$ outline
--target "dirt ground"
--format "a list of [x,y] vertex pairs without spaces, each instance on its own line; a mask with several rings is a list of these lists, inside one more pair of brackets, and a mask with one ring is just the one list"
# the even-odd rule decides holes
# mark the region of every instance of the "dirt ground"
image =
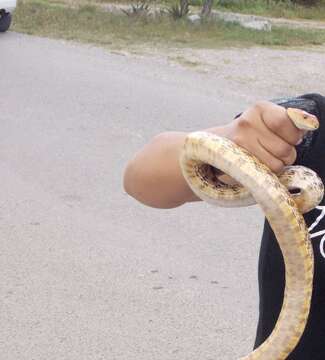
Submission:
[[220,86],[224,87],[225,94],[229,92],[234,96],[242,98],[244,102],[253,102],[259,99],[266,99],[276,97],[288,96],[311,92],[325,93],[325,46],[314,46],[316,47],[291,49],[281,48],[272,49],[259,47],[246,48],[208,49],[197,49],[175,48],[169,49],[147,48],[143,47],[133,51],[124,50],[117,53],[127,56],[144,59],[154,58],[158,62],[167,63],[172,66],[185,68],[189,71],[205,78],[207,82],[214,81],[216,87]]

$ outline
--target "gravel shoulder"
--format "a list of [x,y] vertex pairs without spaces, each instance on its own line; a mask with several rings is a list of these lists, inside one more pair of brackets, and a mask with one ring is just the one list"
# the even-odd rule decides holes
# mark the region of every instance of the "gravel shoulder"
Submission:
[[309,92],[316,92],[325,93],[325,74],[323,70],[325,65],[325,46],[319,46],[306,48],[288,49],[283,48],[271,49],[259,47],[218,49],[192,49],[186,48],[156,49],[143,47],[131,52],[125,51],[116,52],[127,57],[133,57],[137,59],[144,59],[166,63],[172,66],[185,68],[191,73],[204,78],[207,83],[212,84],[229,96],[237,96],[249,102],[259,99],[265,99],[280,96],[294,95]]
[[[267,97],[267,91],[262,90],[269,86],[276,87],[281,94],[281,88],[284,94],[292,91],[297,93],[317,90],[321,92],[324,88],[325,73],[321,70],[324,63],[325,45],[293,48],[277,47],[270,49],[263,47],[210,49],[200,49],[181,47],[159,46],[155,47],[137,44],[134,48],[125,49],[114,52],[127,56],[134,56],[140,58],[148,57],[160,61],[166,61],[171,64],[178,64],[196,72],[209,74],[211,78],[221,79],[229,83],[229,87],[237,89],[239,93],[248,93],[245,89],[253,83],[257,94]],[[318,30],[325,30],[325,22],[312,20],[298,20],[251,15],[227,12],[228,16],[235,15],[246,21],[267,21],[276,26],[299,29]],[[101,5],[104,10],[114,13],[120,13],[124,10],[130,9],[130,5],[124,4],[111,3]],[[159,12],[162,7],[157,5],[152,8],[152,12]],[[213,13],[221,14],[224,12],[213,10]],[[191,13],[198,13],[197,9],[193,8]]]

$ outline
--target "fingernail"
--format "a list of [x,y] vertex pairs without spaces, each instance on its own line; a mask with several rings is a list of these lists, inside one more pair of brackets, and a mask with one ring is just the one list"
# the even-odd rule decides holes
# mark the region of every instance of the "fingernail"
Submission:
[[296,146],[302,143],[303,139],[302,139],[298,140],[298,142],[296,144]]

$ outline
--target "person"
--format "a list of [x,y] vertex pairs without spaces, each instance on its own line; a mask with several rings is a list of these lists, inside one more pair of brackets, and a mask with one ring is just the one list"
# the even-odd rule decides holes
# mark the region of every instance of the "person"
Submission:
[[[285,166],[295,164],[303,165],[316,171],[325,184],[325,97],[319,94],[307,94],[294,98],[258,102],[237,116],[228,124],[203,130],[228,138],[249,151],[276,173],[281,172]],[[174,131],[158,134],[128,161],[124,174],[124,187],[127,193],[145,205],[158,208],[174,208],[190,202],[199,200],[190,189],[182,175],[179,165],[179,155],[187,133]],[[287,359],[294,360],[325,360],[325,354],[325,206],[323,200],[316,208],[303,216],[309,229],[315,257],[315,266],[313,290],[310,313],[305,330],[298,344]],[[259,317],[254,348],[258,347],[271,333],[278,317],[282,304],[285,279],[283,258],[275,237],[267,221],[265,221],[260,250],[258,274],[260,303],[259,304]],[[285,108],[290,106],[303,109],[319,118],[320,128],[314,132],[305,132],[296,128],[286,114]],[[219,179],[224,182],[232,182],[227,175],[220,174]]]

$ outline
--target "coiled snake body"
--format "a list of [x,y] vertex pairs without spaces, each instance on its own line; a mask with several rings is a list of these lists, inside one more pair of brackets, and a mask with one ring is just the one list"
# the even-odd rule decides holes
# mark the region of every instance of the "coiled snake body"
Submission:
[[[304,330],[309,314],[313,282],[314,259],[308,231],[302,213],[311,210],[320,202],[323,196],[323,185],[316,173],[309,169],[301,166],[289,166],[279,178],[255,157],[226,138],[203,132],[195,132],[187,136],[180,159],[180,164],[184,177],[195,194],[202,199],[218,206],[246,206],[256,202],[261,207],[275,234],[283,255],[285,266],[285,287],[283,305],[277,322],[270,336],[255,350],[241,360],[285,360],[297,344]],[[298,109],[287,109],[287,114],[298,128],[313,130],[318,127],[317,119]],[[238,184],[230,186],[216,181],[213,168],[217,168],[234,179]],[[300,194],[290,194],[289,189],[300,189]]]

